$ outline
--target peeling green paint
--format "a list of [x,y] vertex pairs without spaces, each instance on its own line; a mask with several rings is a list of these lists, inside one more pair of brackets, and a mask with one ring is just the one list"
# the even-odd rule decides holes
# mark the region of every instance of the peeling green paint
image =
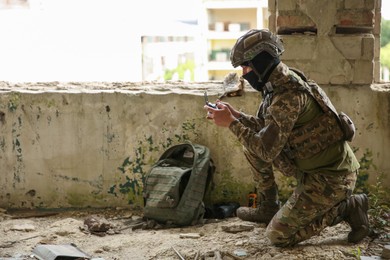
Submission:
[[125,158],[122,164],[118,169],[121,173],[125,175],[125,181],[122,183],[116,184],[110,187],[108,193],[113,195],[117,197],[119,193],[125,195],[127,199],[128,204],[135,204],[140,205],[143,201],[142,195],[143,181],[144,169],[143,171],[144,161],[144,155],[142,147],[138,147],[135,151],[135,160],[133,160],[129,157]]
[[162,144],[162,146],[164,150],[171,146],[172,146],[173,142],[174,141],[170,138],[167,138],[166,144]]
[[184,122],[182,125],[182,129],[185,131],[190,131],[195,130],[195,123],[191,122]]
[[148,168],[155,163],[163,151],[170,147],[175,143],[181,143],[192,139],[194,141],[198,135],[196,127],[197,127],[196,120],[187,120],[181,124],[178,128],[170,129],[165,126],[167,122],[163,123],[164,127],[160,133],[161,140],[157,142],[155,137],[151,135],[144,135],[142,140],[139,140],[137,146],[132,149],[134,155],[126,157],[118,168],[120,174],[118,182],[109,187],[107,193],[117,197],[121,195],[125,196],[128,204],[133,205],[143,206],[143,197],[142,195],[144,179]]
[[115,192],[117,185],[116,184],[114,185],[109,188],[109,189],[108,193],[111,194],[112,194],[116,197],[117,197],[117,193]]
[[131,165],[132,162],[130,161],[130,157],[129,157],[125,158],[125,159],[121,166],[117,168],[123,173],[127,172],[126,171],[126,167],[130,165]]
[[50,108],[56,105],[56,103],[54,99],[50,99],[49,101],[48,99],[46,104],[48,108]]
[[2,152],[5,152],[6,142],[4,136],[3,136],[0,141],[0,147]]
[[22,96],[18,93],[13,93],[10,97],[8,104],[8,107],[9,111],[14,112],[18,107],[20,103],[20,96]]

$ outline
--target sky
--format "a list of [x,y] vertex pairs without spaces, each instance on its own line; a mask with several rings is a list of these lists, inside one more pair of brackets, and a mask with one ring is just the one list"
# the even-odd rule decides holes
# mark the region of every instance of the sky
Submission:
[[23,81],[142,81],[142,56],[141,35],[157,33],[163,33],[167,30],[183,30],[182,27],[173,27],[173,20],[195,20],[200,0],[148,0],[138,1],[136,6],[131,0],[29,0],[31,9],[0,10],[0,80],[13,82]]
[[[140,81],[142,77],[142,69],[140,36],[147,31],[161,32],[165,29],[172,29],[172,24],[168,21],[177,20],[197,20],[201,0],[148,0],[138,1],[136,6],[129,0],[30,0],[31,10],[16,10],[8,11],[0,10],[0,80],[11,81]],[[382,15],[384,19],[390,20],[390,0],[382,0]],[[177,30],[183,29],[179,26]]]
[[390,0],[382,0],[382,6],[381,10],[382,14],[382,17],[387,20],[390,20]]

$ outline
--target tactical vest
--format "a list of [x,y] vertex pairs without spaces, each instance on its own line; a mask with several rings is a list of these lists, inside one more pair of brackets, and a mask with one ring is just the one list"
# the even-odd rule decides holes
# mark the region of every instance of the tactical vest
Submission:
[[[290,80],[294,82],[294,88],[298,91],[303,91],[310,94],[318,104],[323,112],[324,113],[302,126],[293,129],[287,143],[283,149],[284,154],[290,159],[307,159],[316,154],[324,150],[331,145],[342,140],[352,139],[351,136],[346,137],[346,134],[338,113],[325,92],[312,80],[307,80],[303,73],[295,69],[290,68],[289,74]],[[265,99],[268,106],[271,102],[273,92],[268,91],[270,94],[266,94]],[[277,87],[276,92],[283,92],[283,87]]]

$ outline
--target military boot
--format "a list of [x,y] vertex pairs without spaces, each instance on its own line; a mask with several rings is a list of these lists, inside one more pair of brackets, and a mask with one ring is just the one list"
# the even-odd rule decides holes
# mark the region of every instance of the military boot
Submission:
[[335,220],[334,224],[336,224],[342,220],[346,221],[350,226],[352,230],[348,235],[348,242],[354,243],[358,243],[368,235],[370,231],[369,222],[367,212],[369,207],[368,202],[368,198],[366,194],[360,194],[358,195],[353,195],[346,200],[342,202],[339,207],[339,215]]
[[275,184],[273,187],[259,194],[259,199],[257,203],[257,208],[249,207],[241,207],[237,209],[236,213],[237,217],[241,219],[241,220],[268,224],[276,213],[280,208],[280,202],[278,201],[278,197],[277,193],[278,193],[277,187]]

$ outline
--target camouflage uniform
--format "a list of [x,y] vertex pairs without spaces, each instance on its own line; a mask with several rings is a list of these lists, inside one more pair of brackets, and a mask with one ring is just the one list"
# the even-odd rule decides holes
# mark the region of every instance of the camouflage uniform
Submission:
[[[327,116],[322,108],[303,86],[305,85],[304,80],[281,61],[271,74],[263,94],[263,101],[260,106],[256,117],[242,113],[240,118],[234,121],[229,128],[238,138],[244,148],[244,153],[250,165],[259,190],[266,190],[276,185],[272,166],[274,166],[287,176],[296,176],[298,184],[295,190],[288,200],[272,219],[267,228],[266,234],[272,243],[278,246],[290,246],[317,234],[326,227],[337,223],[336,218],[340,213],[338,209],[341,202],[350,196],[355,186],[359,164],[347,142],[338,137],[339,128],[332,115]],[[314,125],[315,130],[309,128],[302,130],[304,126],[322,118],[326,120]],[[293,157],[289,152],[291,147],[296,149]],[[330,140],[333,136],[337,136],[334,140]],[[318,141],[324,137],[325,141]],[[326,96],[322,93],[329,103],[331,105]],[[332,129],[333,125],[338,129]]]

